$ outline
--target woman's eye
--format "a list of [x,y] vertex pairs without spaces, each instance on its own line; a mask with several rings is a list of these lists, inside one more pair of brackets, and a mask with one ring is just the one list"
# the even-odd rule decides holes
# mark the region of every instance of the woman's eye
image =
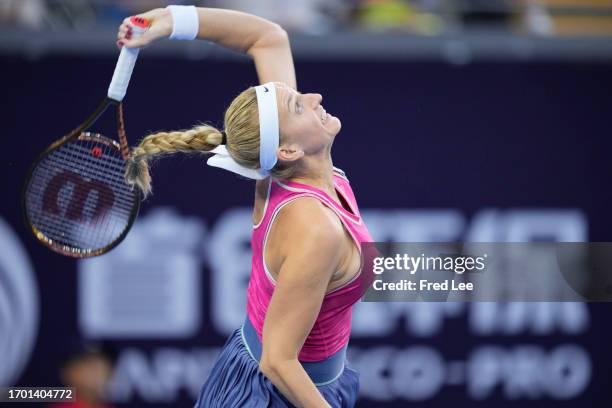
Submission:
[[296,113],[302,113],[303,109],[303,106],[300,104],[296,104],[296,105],[295,109]]

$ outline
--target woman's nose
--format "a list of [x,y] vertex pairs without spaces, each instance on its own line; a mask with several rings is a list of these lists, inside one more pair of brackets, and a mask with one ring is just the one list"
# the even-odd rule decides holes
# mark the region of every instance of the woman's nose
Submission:
[[319,104],[322,102],[322,95],[321,95],[317,93],[312,93],[314,94],[309,94],[312,100],[314,105]]

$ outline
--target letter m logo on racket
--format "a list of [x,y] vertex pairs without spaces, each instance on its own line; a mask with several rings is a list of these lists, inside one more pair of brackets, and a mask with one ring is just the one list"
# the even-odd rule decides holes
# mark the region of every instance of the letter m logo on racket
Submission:
[[[92,222],[105,215],[106,213],[114,204],[115,196],[111,188],[101,182],[96,180],[88,181],[78,174],[71,171],[65,170],[52,178],[47,185],[44,192],[42,202],[42,210],[52,214],[61,216],[62,210],[66,212],[62,215],[66,218],[75,221],[82,221],[84,217],[84,212],[85,204],[88,203],[88,212]],[[60,200],[60,191],[66,187],[72,186],[72,194],[68,198]],[[92,193],[96,192],[95,203],[91,202],[94,198]]]

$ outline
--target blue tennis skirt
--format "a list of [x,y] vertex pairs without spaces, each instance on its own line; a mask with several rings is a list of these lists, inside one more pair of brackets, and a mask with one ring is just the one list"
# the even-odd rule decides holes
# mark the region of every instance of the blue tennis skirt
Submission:
[[[235,330],[226,342],[207,380],[203,386],[194,408],[204,408],[221,407],[225,408],[250,407],[294,407],[259,369],[258,356],[253,355],[253,351],[258,345],[254,344],[252,326],[250,326],[247,317],[244,327]],[[321,394],[333,408],[345,408],[354,407],[359,392],[359,374],[349,366],[345,358],[340,373],[331,380],[317,387]],[[319,363],[305,363],[315,366]],[[322,367],[311,367],[315,369]],[[308,374],[312,376],[307,368]]]

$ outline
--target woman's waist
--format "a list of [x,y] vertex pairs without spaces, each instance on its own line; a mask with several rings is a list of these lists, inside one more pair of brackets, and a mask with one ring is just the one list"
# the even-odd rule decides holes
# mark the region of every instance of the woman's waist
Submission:
[[[344,343],[339,349],[321,360],[315,361],[302,361],[301,357],[299,359],[302,366],[312,380],[317,386],[321,386],[331,382],[338,378],[343,373],[346,357],[347,343]],[[258,362],[260,361],[262,352],[262,344],[257,331],[247,315],[241,329],[241,336],[247,350],[252,358]]]
[[[352,313],[350,305],[347,307],[326,312],[321,310],[310,332],[306,338],[299,354],[299,360],[308,362],[322,360],[336,352],[348,343],[350,335]],[[248,319],[258,335],[258,341],[262,338],[263,327],[268,305],[258,302],[247,302],[247,313]]]

